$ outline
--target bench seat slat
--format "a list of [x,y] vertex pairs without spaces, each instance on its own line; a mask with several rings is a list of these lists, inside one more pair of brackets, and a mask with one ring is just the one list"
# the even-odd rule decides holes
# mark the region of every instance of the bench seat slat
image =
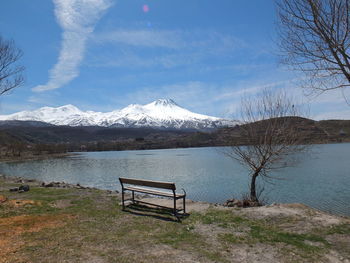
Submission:
[[175,183],[171,182],[162,182],[156,181],[144,180],[129,178],[121,178],[123,177],[119,178],[120,182],[124,184],[131,184],[143,186],[159,188],[167,189],[172,190],[176,190]]
[[[174,197],[174,194],[170,192],[160,191],[146,188],[140,187],[134,187],[128,186],[123,188],[126,190],[133,191],[149,194],[151,194],[158,195],[168,197]],[[183,197],[185,195],[183,194],[174,193],[177,198]]]

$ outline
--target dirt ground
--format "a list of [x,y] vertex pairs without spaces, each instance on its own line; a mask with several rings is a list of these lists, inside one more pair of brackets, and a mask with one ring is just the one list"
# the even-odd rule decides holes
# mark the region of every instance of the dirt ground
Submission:
[[[24,215],[19,215],[21,216],[16,216],[4,218],[0,218],[0,262],[5,263],[10,259],[7,257],[20,249],[24,246],[29,245],[19,237],[25,233],[39,232],[47,228],[55,228],[63,226],[65,221],[74,217],[70,215],[42,215],[38,216]],[[18,205],[14,206],[18,208]]]
[[[203,213],[213,208],[217,210],[226,211],[230,211],[234,210],[234,214],[254,220],[258,219],[273,223],[279,221],[285,221],[283,227],[294,233],[304,233],[311,229],[332,227],[342,225],[346,225],[350,228],[350,220],[349,218],[328,214],[311,208],[299,203],[291,204],[276,204],[268,206],[244,208],[231,208],[204,202],[196,202],[189,200],[186,203],[186,208],[188,213],[198,212]],[[282,248],[277,246],[272,246],[260,243],[253,246],[239,245],[230,250],[230,254],[234,257],[230,262],[264,262],[262,263],[293,261],[292,257],[288,259],[280,256],[278,251]],[[320,258],[315,262],[323,262],[338,263],[336,262],[350,263],[350,236],[342,237],[338,235],[333,235],[328,237],[329,242],[334,242],[340,238],[343,246],[348,248],[345,257],[343,254],[331,249],[325,254],[324,258]],[[210,239],[211,243],[215,243],[215,236],[230,233],[231,232],[221,228],[210,225],[201,224],[196,226],[196,231]],[[149,202],[164,206],[172,206],[172,200],[154,198],[140,198],[141,201]],[[314,243],[308,243],[317,246],[322,246],[322,244],[316,242]],[[239,235],[239,231],[234,234]],[[311,258],[309,261],[304,262],[312,262]]]
[[[0,263],[39,262],[89,262],[93,263],[116,262],[140,262],[151,263],[174,262],[178,263],[203,262],[309,262],[350,263],[350,218],[332,215],[315,210],[301,204],[277,204],[268,206],[249,208],[232,208],[202,202],[186,201],[186,210],[188,214],[179,221],[165,210],[146,206],[130,204],[124,212],[121,208],[119,193],[92,189],[52,187],[41,187],[39,182],[27,182],[31,187],[30,191],[25,193],[9,192],[8,189],[20,185],[14,180],[0,178]],[[140,200],[166,206],[172,206],[171,200],[138,196]]]

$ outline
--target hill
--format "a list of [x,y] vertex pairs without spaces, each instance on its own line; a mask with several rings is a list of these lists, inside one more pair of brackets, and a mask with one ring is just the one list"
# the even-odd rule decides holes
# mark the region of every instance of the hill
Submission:
[[[152,149],[220,146],[237,145],[242,145],[247,144],[241,126],[217,129],[210,132],[201,131],[190,129],[168,129],[150,128],[146,127],[142,128],[117,128],[93,126],[80,127],[62,126],[57,126],[39,122],[17,121],[0,122],[0,135],[1,155],[6,155],[23,156],[23,152],[30,152],[36,154],[57,153],[73,151],[96,151],[119,150]],[[297,117],[289,117],[297,128],[298,132],[304,138],[303,143],[308,144],[350,142],[350,120],[330,120],[318,121]],[[252,125],[263,133],[265,124],[261,122],[246,124],[247,125]]]
[[[329,120],[317,121],[305,118],[297,117],[284,117],[291,119],[300,134],[304,138],[303,142],[307,144],[331,143],[342,142],[350,142],[350,120]],[[222,145],[233,144],[245,144],[245,139],[242,135],[240,126],[235,126],[235,127],[219,129],[215,134],[215,140],[218,144]],[[264,123],[260,123],[256,123],[246,124],[247,125],[253,125],[255,129],[260,129],[260,132],[264,132]]]

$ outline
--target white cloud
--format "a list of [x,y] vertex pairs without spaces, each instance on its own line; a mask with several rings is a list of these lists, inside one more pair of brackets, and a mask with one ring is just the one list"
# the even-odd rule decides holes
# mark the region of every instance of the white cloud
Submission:
[[337,90],[330,90],[317,95],[310,95],[309,97],[310,101],[314,102],[315,103],[321,104],[321,103],[325,104],[330,103],[341,103],[345,105],[347,100],[349,100],[350,96],[347,94],[350,94],[350,90],[345,91],[345,89],[343,93],[340,89],[335,89]]
[[220,86],[198,81],[187,81],[189,82],[184,82],[158,86],[150,86],[144,87],[132,92],[125,94],[121,97],[117,95],[115,96],[109,96],[109,101],[114,105],[118,104],[121,108],[132,103],[145,104],[160,98],[168,98],[172,99],[181,106],[198,113],[207,114],[216,114],[213,103],[211,101],[212,96],[219,88]]
[[[253,96],[259,93],[265,88],[277,89],[281,88],[290,89],[293,96],[296,97],[299,90],[293,86],[293,79],[289,79],[282,74],[270,74],[268,69],[264,76],[250,76],[250,79],[242,80],[230,79],[232,80],[206,82],[204,81],[190,81],[170,83],[165,85],[147,86],[123,95],[122,99],[118,94],[104,98],[113,104],[124,106],[130,103],[137,103],[144,104],[159,98],[169,98],[174,99],[177,103],[186,108],[195,112],[219,117],[230,118],[237,118],[242,96]],[[299,95],[298,102],[303,100],[302,94]]]
[[11,103],[2,103],[4,102],[0,103],[0,115],[5,115],[10,114],[21,111],[26,110],[32,110],[36,109],[36,107],[23,103],[9,102]]
[[153,47],[158,48],[160,47],[172,49],[185,49],[198,48],[202,49],[215,50],[215,52],[231,50],[238,47],[247,46],[247,44],[242,40],[231,35],[227,35],[210,30],[202,31],[166,30],[144,29],[127,29],[117,29],[102,33],[94,34],[94,41],[99,44],[106,43],[122,44],[130,46],[141,47]]
[[194,81],[178,83],[155,87],[146,87],[137,91],[126,95],[127,101],[141,103],[146,103],[155,99],[164,97],[173,99],[181,105],[196,112],[220,117],[237,119],[239,115],[240,104],[242,97],[249,96],[253,97],[266,88],[274,90],[282,89],[286,91],[291,98],[298,104],[306,115],[311,118],[316,120],[337,118],[344,119],[350,119],[349,112],[350,108],[345,102],[342,96],[335,92],[324,94],[316,98],[305,97],[303,90],[297,87],[295,83],[296,79],[294,78],[287,79],[280,76],[266,76],[263,78],[253,78],[249,80],[241,81],[233,81],[229,83],[210,83],[199,81]]
[[95,40],[100,43],[107,42],[129,45],[133,46],[156,47],[161,47],[165,48],[178,49],[184,47],[186,43],[184,42],[181,31],[163,30],[134,30],[118,29],[116,30],[95,35]]
[[57,101],[57,96],[59,96],[59,93],[56,91],[52,92],[54,93],[41,93],[30,96],[27,100],[30,104],[34,105],[55,106],[58,104],[56,103],[62,103],[62,101]]
[[[99,52],[98,54],[91,54],[91,61],[87,62],[90,66],[101,67],[128,67],[132,68],[139,67],[152,67],[159,66],[165,68],[171,68],[179,66],[192,66],[206,60],[217,60],[218,57],[226,59],[232,55],[234,50],[247,47],[247,43],[231,35],[219,33],[211,30],[202,31],[198,30],[191,31],[177,30],[136,29],[127,29],[123,28],[101,33],[95,33],[93,38],[94,43],[100,45],[108,45],[108,51]],[[153,49],[157,49],[157,53],[151,52],[146,52],[145,49]]]
[[345,110],[334,111],[330,112],[324,112],[313,117],[313,119],[318,120],[338,119],[349,120],[350,118],[350,106],[349,109]]
[[55,13],[58,24],[62,27],[63,31],[61,48],[58,61],[50,71],[49,74],[49,81],[44,85],[40,85],[33,88],[33,90],[38,92],[56,89],[59,88],[68,83],[79,75],[79,66],[84,56],[85,47],[87,39],[93,30],[95,25],[102,15],[104,11],[108,9],[111,5],[110,0],[53,0],[55,5]]

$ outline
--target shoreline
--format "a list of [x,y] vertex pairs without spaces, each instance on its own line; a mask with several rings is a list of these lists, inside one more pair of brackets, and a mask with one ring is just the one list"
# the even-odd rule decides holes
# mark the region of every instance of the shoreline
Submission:
[[65,158],[78,155],[80,154],[77,152],[68,152],[66,153],[47,154],[46,155],[42,154],[43,155],[30,155],[17,157],[13,156],[4,158],[0,158],[0,163],[3,162],[3,163],[14,162],[28,161],[43,160],[51,159],[56,158]]
[[[40,187],[47,188],[66,188],[70,189],[91,190],[96,190],[111,194],[111,193],[120,194],[118,190],[111,190],[101,189],[96,187],[92,187],[84,186],[79,184],[72,184],[64,182],[60,182],[54,181],[48,182],[16,176],[12,176],[0,174],[0,180],[3,180],[8,183],[21,184],[27,184]],[[307,205],[302,203],[273,203],[255,207],[232,207],[224,205],[227,201],[223,203],[214,203],[203,201],[196,201],[187,199],[185,200],[189,202],[195,204],[201,204],[208,207],[212,206],[233,209],[250,209],[254,208],[257,209],[267,207],[279,207],[277,206],[286,207],[294,206],[299,207],[304,207],[307,209],[329,216],[342,218],[350,220],[350,215],[336,214],[321,210]],[[162,198],[158,198],[150,196],[146,194],[138,194],[135,196],[139,199],[145,198],[154,201],[161,203],[166,201],[168,199]],[[4,190],[0,185],[0,191]]]
[[[113,192],[112,190],[107,190],[101,189],[94,187],[89,187],[83,186],[78,183],[79,184],[71,184],[64,182],[56,182],[58,181],[47,182],[35,179],[26,178],[17,176],[12,176],[1,174],[0,175],[0,181],[1,179],[5,181],[5,183],[22,184],[26,184],[34,186],[37,186],[45,188],[68,188],[85,189],[89,189],[102,191],[109,192]],[[114,192],[119,193],[119,191],[115,190]],[[0,185],[0,190],[4,190],[1,187]]]
[[[158,150],[162,150],[185,149],[208,148],[215,148],[232,147],[229,145],[195,145],[197,146],[179,147],[175,147],[165,148],[161,147],[157,148],[142,148],[136,149],[131,147],[129,150],[128,148],[122,149],[104,150],[82,151],[76,151],[61,153],[48,154],[32,155],[31,154],[18,157],[14,156],[8,157],[0,157],[0,162],[17,162],[21,161],[42,160],[56,158],[62,158],[74,156],[84,153],[97,152],[108,152],[137,151]],[[321,142],[309,144],[309,145],[313,146],[327,145],[350,144],[350,139],[349,141],[333,142]]]

